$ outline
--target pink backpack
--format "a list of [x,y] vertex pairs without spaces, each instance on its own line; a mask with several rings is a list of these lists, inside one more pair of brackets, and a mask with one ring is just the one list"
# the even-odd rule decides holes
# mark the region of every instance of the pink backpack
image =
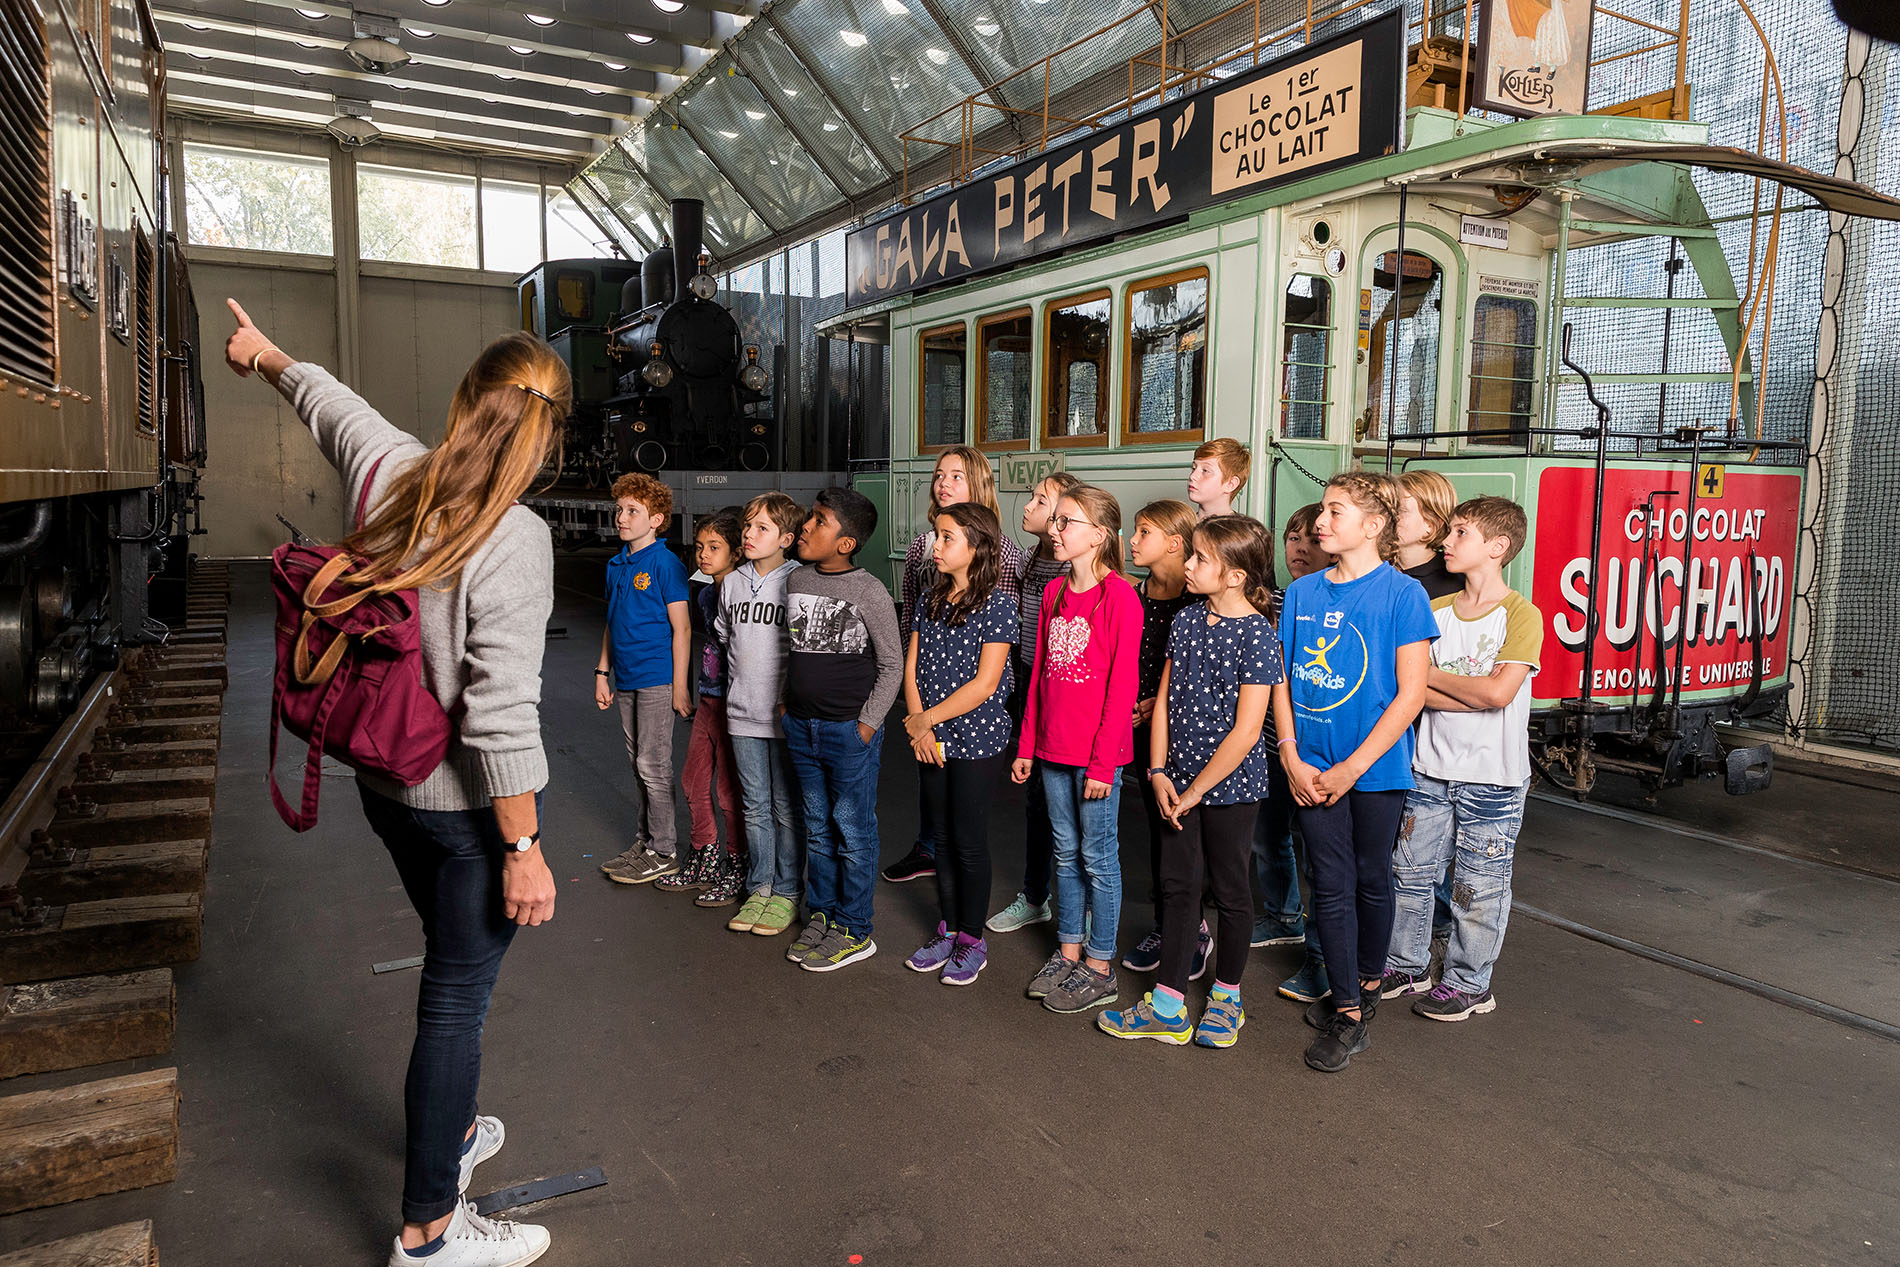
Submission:
[[[317,823],[322,756],[326,753],[359,771],[409,787],[422,782],[442,763],[453,734],[452,723],[423,681],[417,591],[374,594],[342,582],[357,558],[341,548],[292,544],[280,545],[272,554],[272,581],[277,606],[276,649],[268,770],[273,803],[286,824],[300,833]],[[279,724],[308,743],[300,811],[292,809],[276,783],[275,766]],[[360,529],[380,457],[365,480],[355,514]]]

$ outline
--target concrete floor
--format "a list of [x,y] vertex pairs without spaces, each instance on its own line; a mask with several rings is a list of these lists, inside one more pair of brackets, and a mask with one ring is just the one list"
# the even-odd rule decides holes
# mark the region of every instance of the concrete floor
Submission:
[[[476,1173],[477,1193],[573,1167],[603,1166],[610,1184],[521,1213],[553,1230],[549,1264],[1362,1263],[1900,1263],[1900,1045],[1519,917],[1494,979],[1500,1010],[1462,1025],[1431,1025],[1394,1006],[1374,1024],[1374,1047],[1336,1078],[1307,1071],[1297,1007],[1270,993],[1292,965],[1288,950],[1257,950],[1245,983],[1252,1019],[1231,1052],[1120,1043],[1022,999],[1020,987],[1049,949],[1046,928],[994,939],[992,966],[975,988],[951,991],[900,967],[936,917],[928,884],[878,885],[876,958],[833,975],[801,973],[782,959],[786,939],[736,935],[684,897],[612,885],[595,868],[624,844],[632,794],[617,726],[590,703],[600,612],[586,563],[565,561],[556,618],[570,636],[549,643],[543,714],[554,769],[543,843],[562,888],[556,921],[520,935],[505,965],[487,1032],[483,1107],[507,1119],[508,1146]],[[180,971],[176,1052],[182,1080],[182,1156],[175,1184],[0,1220],[0,1251],[130,1218],[153,1218],[166,1265],[379,1263],[395,1230],[401,1174],[401,1090],[417,976],[369,966],[420,952],[417,924],[345,778],[327,782],[322,825],[300,838],[281,827],[262,788],[271,635],[262,567],[234,567],[231,679],[202,961]],[[1519,853],[1519,895],[1544,909],[1893,1022],[1900,1018],[1892,884],[1744,853],[1538,804]],[[1895,795],[1783,774],[1769,795],[1720,809],[1780,845],[1893,820]],[[882,825],[887,857],[903,852],[915,828],[912,777],[897,747],[887,748]],[[1009,787],[995,808],[1000,906],[1013,890],[1022,852],[1021,797]],[[8,1091],[81,1081],[129,1066],[22,1080]],[[1123,821],[1128,871],[1146,867],[1133,814]],[[1146,929],[1138,899],[1124,914],[1125,939]]]

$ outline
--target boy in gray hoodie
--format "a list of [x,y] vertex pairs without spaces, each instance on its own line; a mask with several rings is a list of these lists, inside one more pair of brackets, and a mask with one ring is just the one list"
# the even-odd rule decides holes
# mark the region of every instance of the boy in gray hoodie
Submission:
[[803,509],[783,492],[758,495],[746,504],[741,548],[746,561],[721,582],[714,629],[726,649],[728,669],[727,720],[744,807],[745,831],[751,854],[746,880],[747,898],[728,928],[767,936],[781,934],[793,921],[803,882],[804,829],[799,809],[800,797],[780,723],[790,643],[786,619],[786,581],[799,564],[786,558],[805,515]]

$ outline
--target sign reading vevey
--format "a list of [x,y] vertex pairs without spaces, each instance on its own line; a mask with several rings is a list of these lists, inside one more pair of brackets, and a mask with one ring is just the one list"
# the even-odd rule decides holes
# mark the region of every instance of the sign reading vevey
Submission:
[[1400,136],[1400,87],[1404,81],[1402,12],[1397,10],[1251,71],[996,172],[847,236],[848,303],[855,305],[964,277],[1184,216],[1211,205],[1394,151]]

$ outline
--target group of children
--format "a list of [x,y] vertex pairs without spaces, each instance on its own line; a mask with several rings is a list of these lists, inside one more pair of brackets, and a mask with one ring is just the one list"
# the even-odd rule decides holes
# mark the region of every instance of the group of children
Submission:
[[[1145,574],[1138,585],[1124,574],[1121,507],[1110,493],[1058,472],[1032,489],[1019,528],[1034,544],[1027,556],[1001,527],[988,459],[961,445],[939,455],[926,528],[908,547],[899,607],[852,558],[877,527],[875,507],[851,489],[825,489],[807,513],[780,492],[706,519],[695,536],[705,640],[695,705],[683,686],[690,639],[685,571],[655,539],[673,509],[664,484],[637,474],[614,486],[623,550],[610,565],[597,703],[618,708],[645,801],[635,844],[602,868],[614,880],[696,892],[701,906],[741,905],[728,927],[770,937],[807,918],[786,956],[808,971],[831,971],[876,953],[871,916],[879,850],[876,795],[885,716],[901,694],[904,732],[918,771],[920,834],[886,879],[935,878],[940,920],[905,965],[956,987],[974,982],[988,963],[988,937],[1054,921],[1056,947],[1025,990],[1052,1012],[1079,1013],[1121,1002],[1117,968],[1155,976],[1153,988],[1096,1020],[1112,1036],[1228,1048],[1247,1019],[1239,987],[1251,946],[1304,943],[1303,962],[1279,993],[1309,1003],[1307,1064],[1331,1073],[1364,1049],[1379,1001],[1411,995],[1418,1015],[1452,1021],[1496,1008],[1488,984],[1509,917],[1512,852],[1530,778],[1527,720],[1543,620],[1501,577],[1527,536],[1523,510],[1497,496],[1459,502],[1441,474],[1344,472],[1289,520],[1281,545],[1290,583],[1277,586],[1272,535],[1233,505],[1250,472],[1246,448],[1222,438],[1195,451],[1184,501],[1154,501],[1134,514],[1128,560]],[[1123,890],[1118,811],[1124,778],[1136,779],[1147,823],[1152,930],[1117,960]],[[1026,871],[1015,899],[991,916],[990,813],[1004,770],[1026,790]],[[693,830],[684,860],[670,824],[672,714],[694,718],[684,778]],[[1186,989],[1213,968],[1200,1018],[1189,1018]],[[712,814],[717,801],[728,828],[722,849]]]

